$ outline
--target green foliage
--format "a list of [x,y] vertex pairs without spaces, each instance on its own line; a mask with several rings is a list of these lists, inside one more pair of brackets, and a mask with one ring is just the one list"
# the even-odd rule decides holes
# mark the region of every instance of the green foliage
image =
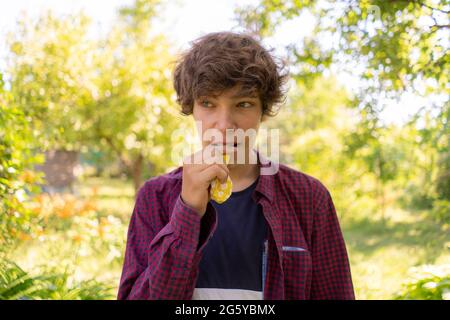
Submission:
[[[20,233],[15,237],[16,246],[3,256],[2,264],[4,283],[0,285],[0,290],[6,299],[113,299],[116,293],[117,278],[121,269],[126,240],[127,223],[98,208],[95,195],[96,191],[90,188],[86,191],[86,197],[75,197],[71,195],[50,195],[42,194],[35,197],[27,206],[33,217],[34,225],[32,234]],[[122,209],[128,213],[132,211],[132,202],[128,205],[122,205]],[[26,266],[30,271],[25,272],[17,265]],[[109,185],[103,182],[102,186]],[[123,191],[123,182],[120,186]]]
[[450,222],[450,201],[448,200],[437,200],[433,202],[431,213],[431,216],[436,222],[444,224],[446,223],[448,225]]
[[438,117],[436,122],[435,127],[436,136],[434,138],[435,144],[438,151],[437,158],[437,162],[438,170],[436,180],[436,188],[437,198],[441,199],[450,200],[450,135],[448,134],[450,130],[449,126],[450,120],[450,104],[442,109]]
[[152,175],[164,172],[170,158],[170,137],[172,132],[181,123],[181,117],[175,107],[170,75],[173,57],[169,49],[169,44],[163,35],[152,35],[150,31],[154,8],[148,1],[137,1],[133,6],[122,9],[119,21],[104,37],[93,39],[89,35],[90,19],[82,14],[75,14],[60,18],[49,12],[36,22],[24,20],[20,22],[21,28],[9,41],[11,57],[8,72],[11,79],[11,92],[21,111],[32,120],[31,125],[44,150],[58,149],[101,152],[110,159],[119,160],[134,179],[136,189],[140,186],[144,163],[151,163],[153,170]]
[[10,93],[3,89],[4,83],[0,72],[0,252],[5,251],[13,242],[14,236],[21,232],[31,232],[32,222],[30,212],[22,205],[28,198],[27,193],[37,191],[36,183],[40,181],[40,175],[31,170],[34,164],[42,161],[42,158],[36,149],[32,136],[32,132],[29,127],[29,120],[21,109],[16,106]]
[[354,120],[351,109],[347,107],[348,103],[348,96],[343,88],[336,86],[336,80],[332,77],[320,77],[306,85],[300,81],[292,82],[291,89],[287,104],[283,106],[276,117],[267,122],[266,127],[274,129],[280,129],[280,152],[284,157],[281,162],[295,163],[301,170],[325,179],[333,185],[329,173],[322,172],[321,168],[337,168],[337,159],[333,159],[333,155],[338,154],[343,147],[342,142],[342,134],[354,125]]
[[[387,2],[382,0],[372,1],[361,0],[357,1],[299,1],[293,0],[277,2],[262,0],[257,4],[236,10],[238,20],[244,27],[264,36],[276,33],[277,27],[286,21],[300,16],[306,12],[314,16],[316,25],[313,34],[299,43],[292,44],[289,49],[295,58],[295,63],[301,66],[299,75],[322,73],[332,62],[341,62],[354,74],[356,65],[363,66],[361,78],[366,80],[369,87],[393,93],[413,88],[420,92],[448,92],[449,59],[448,50],[449,10],[447,1],[441,0],[431,6],[424,2],[404,1],[400,0]],[[316,39],[329,39],[332,43],[324,43]]]
[[11,93],[20,109],[31,120],[29,124],[33,130],[35,139],[41,144],[44,149],[57,149],[80,150],[83,136],[82,125],[85,121],[79,109],[90,96],[90,73],[85,70],[92,65],[93,42],[88,39],[87,32],[91,21],[84,15],[75,15],[60,19],[54,16],[50,11],[34,22],[26,19],[19,21],[20,29],[14,35],[10,35],[9,43],[10,47],[10,57],[8,74],[11,79]]
[[[292,82],[290,94],[286,105],[282,107],[278,115],[265,124],[268,128],[280,128],[280,148],[281,162],[291,164],[300,170],[321,180],[331,191],[339,213],[341,217],[350,217],[360,212],[362,208],[367,213],[371,213],[376,210],[375,187],[375,177],[368,172],[365,159],[373,150],[374,143],[368,146],[358,154],[349,155],[347,151],[350,146],[348,135],[357,128],[358,118],[356,111],[351,105],[349,95],[344,88],[336,86],[336,78],[319,76],[306,84],[298,77]],[[385,148],[394,148],[396,141],[389,141]],[[385,166],[393,166],[398,162],[389,162]]]
[[[428,110],[420,113],[404,128],[405,136],[400,142],[409,152],[407,159],[408,166],[406,171],[402,174],[406,187],[406,191],[402,197],[403,202],[408,208],[427,209],[431,209],[434,203],[438,204],[439,200],[447,201],[450,199],[448,190],[449,162],[449,146],[448,123],[449,109],[448,106],[439,111],[439,115],[433,116]],[[421,123],[421,127],[417,128],[417,123]]]
[[[303,14],[313,16],[314,28],[312,34],[286,45],[287,57],[293,66],[292,74],[296,82],[308,87],[326,72],[342,72],[351,74],[358,82],[357,90],[350,95],[347,104],[357,107],[357,122],[343,132],[342,144],[344,148],[334,148],[332,154],[343,161],[340,169],[350,168],[346,173],[350,180],[365,180],[354,191],[377,199],[379,209],[384,212],[387,200],[387,187],[408,190],[402,194],[404,202],[414,207],[430,209],[437,199],[448,199],[449,182],[449,144],[448,125],[449,105],[448,101],[450,68],[448,40],[450,25],[449,16],[450,8],[445,0],[435,1],[431,6],[425,2],[403,1],[300,1],[290,0],[277,2],[261,0],[257,4],[236,10],[237,19],[243,27],[260,36],[276,35],[278,29],[283,23],[294,20],[301,29]],[[442,97],[438,103],[431,102],[418,112],[403,129],[383,123],[381,116],[387,98],[397,102],[403,92],[413,92],[419,96]],[[327,168],[323,162],[314,158],[326,158],[331,156],[322,147],[317,133],[308,148],[301,151],[303,161],[296,157],[295,162],[304,169],[315,162]],[[309,108],[306,101],[297,101],[306,112],[297,114],[306,119],[312,114],[322,112],[322,107]],[[306,129],[302,125],[297,131],[291,131],[289,137],[303,135]],[[334,175],[326,170],[321,174],[328,177]],[[374,187],[365,188],[370,183]],[[308,126],[315,126],[309,121]]]
[[68,300],[96,300],[109,299],[113,298],[111,288],[105,286],[105,285],[94,280],[83,281],[71,284],[71,279],[68,273],[60,273],[48,271],[35,276],[25,271],[16,264],[6,259],[0,259],[0,300],[26,300],[35,299]]
[[450,300],[450,271],[448,266],[426,266],[414,272],[416,273],[415,278],[409,282],[404,286],[403,291],[396,296],[395,299],[402,300]]
[[149,25],[157,15],[157,12],[162,9],[163,4],[161,0],[135,0],[133,4],[134,5],[123,7],[119,10],[119,16],[125,20],[127,26],[127,30],[135,35],[143,35],[147,30],[148,32]]

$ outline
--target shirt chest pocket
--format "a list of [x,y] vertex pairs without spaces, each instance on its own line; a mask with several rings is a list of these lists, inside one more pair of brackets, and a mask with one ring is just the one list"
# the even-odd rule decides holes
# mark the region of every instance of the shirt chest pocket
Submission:
[[312,272],[312,260],[310,252],[306,249],[301,247],[283,246],[283,267],[285,287],[285,299],[308,299],[309,295]]

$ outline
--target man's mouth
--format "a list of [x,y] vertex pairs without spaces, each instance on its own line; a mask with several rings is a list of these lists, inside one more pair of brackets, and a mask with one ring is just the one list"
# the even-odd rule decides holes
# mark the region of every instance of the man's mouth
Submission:
[[239,144],[235,142],[233,143],[224,143],[218,142],[220,143],[212,143],[212,146],[215,147],[225,146],[230,147],[236,147],[241,144]]
[[215,142],[210,145],[214,148],[216,148],[224,152],[235,152],[240,148],[241,144],[236,142],[230,143]]

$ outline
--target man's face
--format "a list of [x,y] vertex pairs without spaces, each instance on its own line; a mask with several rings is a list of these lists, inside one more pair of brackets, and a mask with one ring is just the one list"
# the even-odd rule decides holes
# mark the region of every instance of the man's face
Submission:
[[[228,144],[227,148],[234,146],[236,148],[245,148],[245,155],[253,147],[254,141],[247,136],[243,140],[243,135],[239,134],[239,131],[250,132],[257,132],[259,128],[262,118],[262,107],[260,99],[257,95],[251,96],[240,94],[239,87],[236,86],[223,92],[217,96],[212,95],[201,97],[195,100],[193,110],[193,116],[195,120],[201,122],[201,128],[202,132],[198,132],[202,138],[202,145],[204,148],[210,144]],[[214,129],[210,130],[221,134],[218,135],[208,136],[205,132],[209,129]]]

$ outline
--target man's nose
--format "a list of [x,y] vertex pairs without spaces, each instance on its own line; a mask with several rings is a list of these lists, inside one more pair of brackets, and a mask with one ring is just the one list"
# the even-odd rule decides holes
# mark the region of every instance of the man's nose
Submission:
[[215,128],[219,130],[224,136],[225,138],[226,130],[229,129],[237,129],[235,121],[234,121],[232,112],[227,108],[223,108],[223,109],[217,112],[217,116],[216,121]]

